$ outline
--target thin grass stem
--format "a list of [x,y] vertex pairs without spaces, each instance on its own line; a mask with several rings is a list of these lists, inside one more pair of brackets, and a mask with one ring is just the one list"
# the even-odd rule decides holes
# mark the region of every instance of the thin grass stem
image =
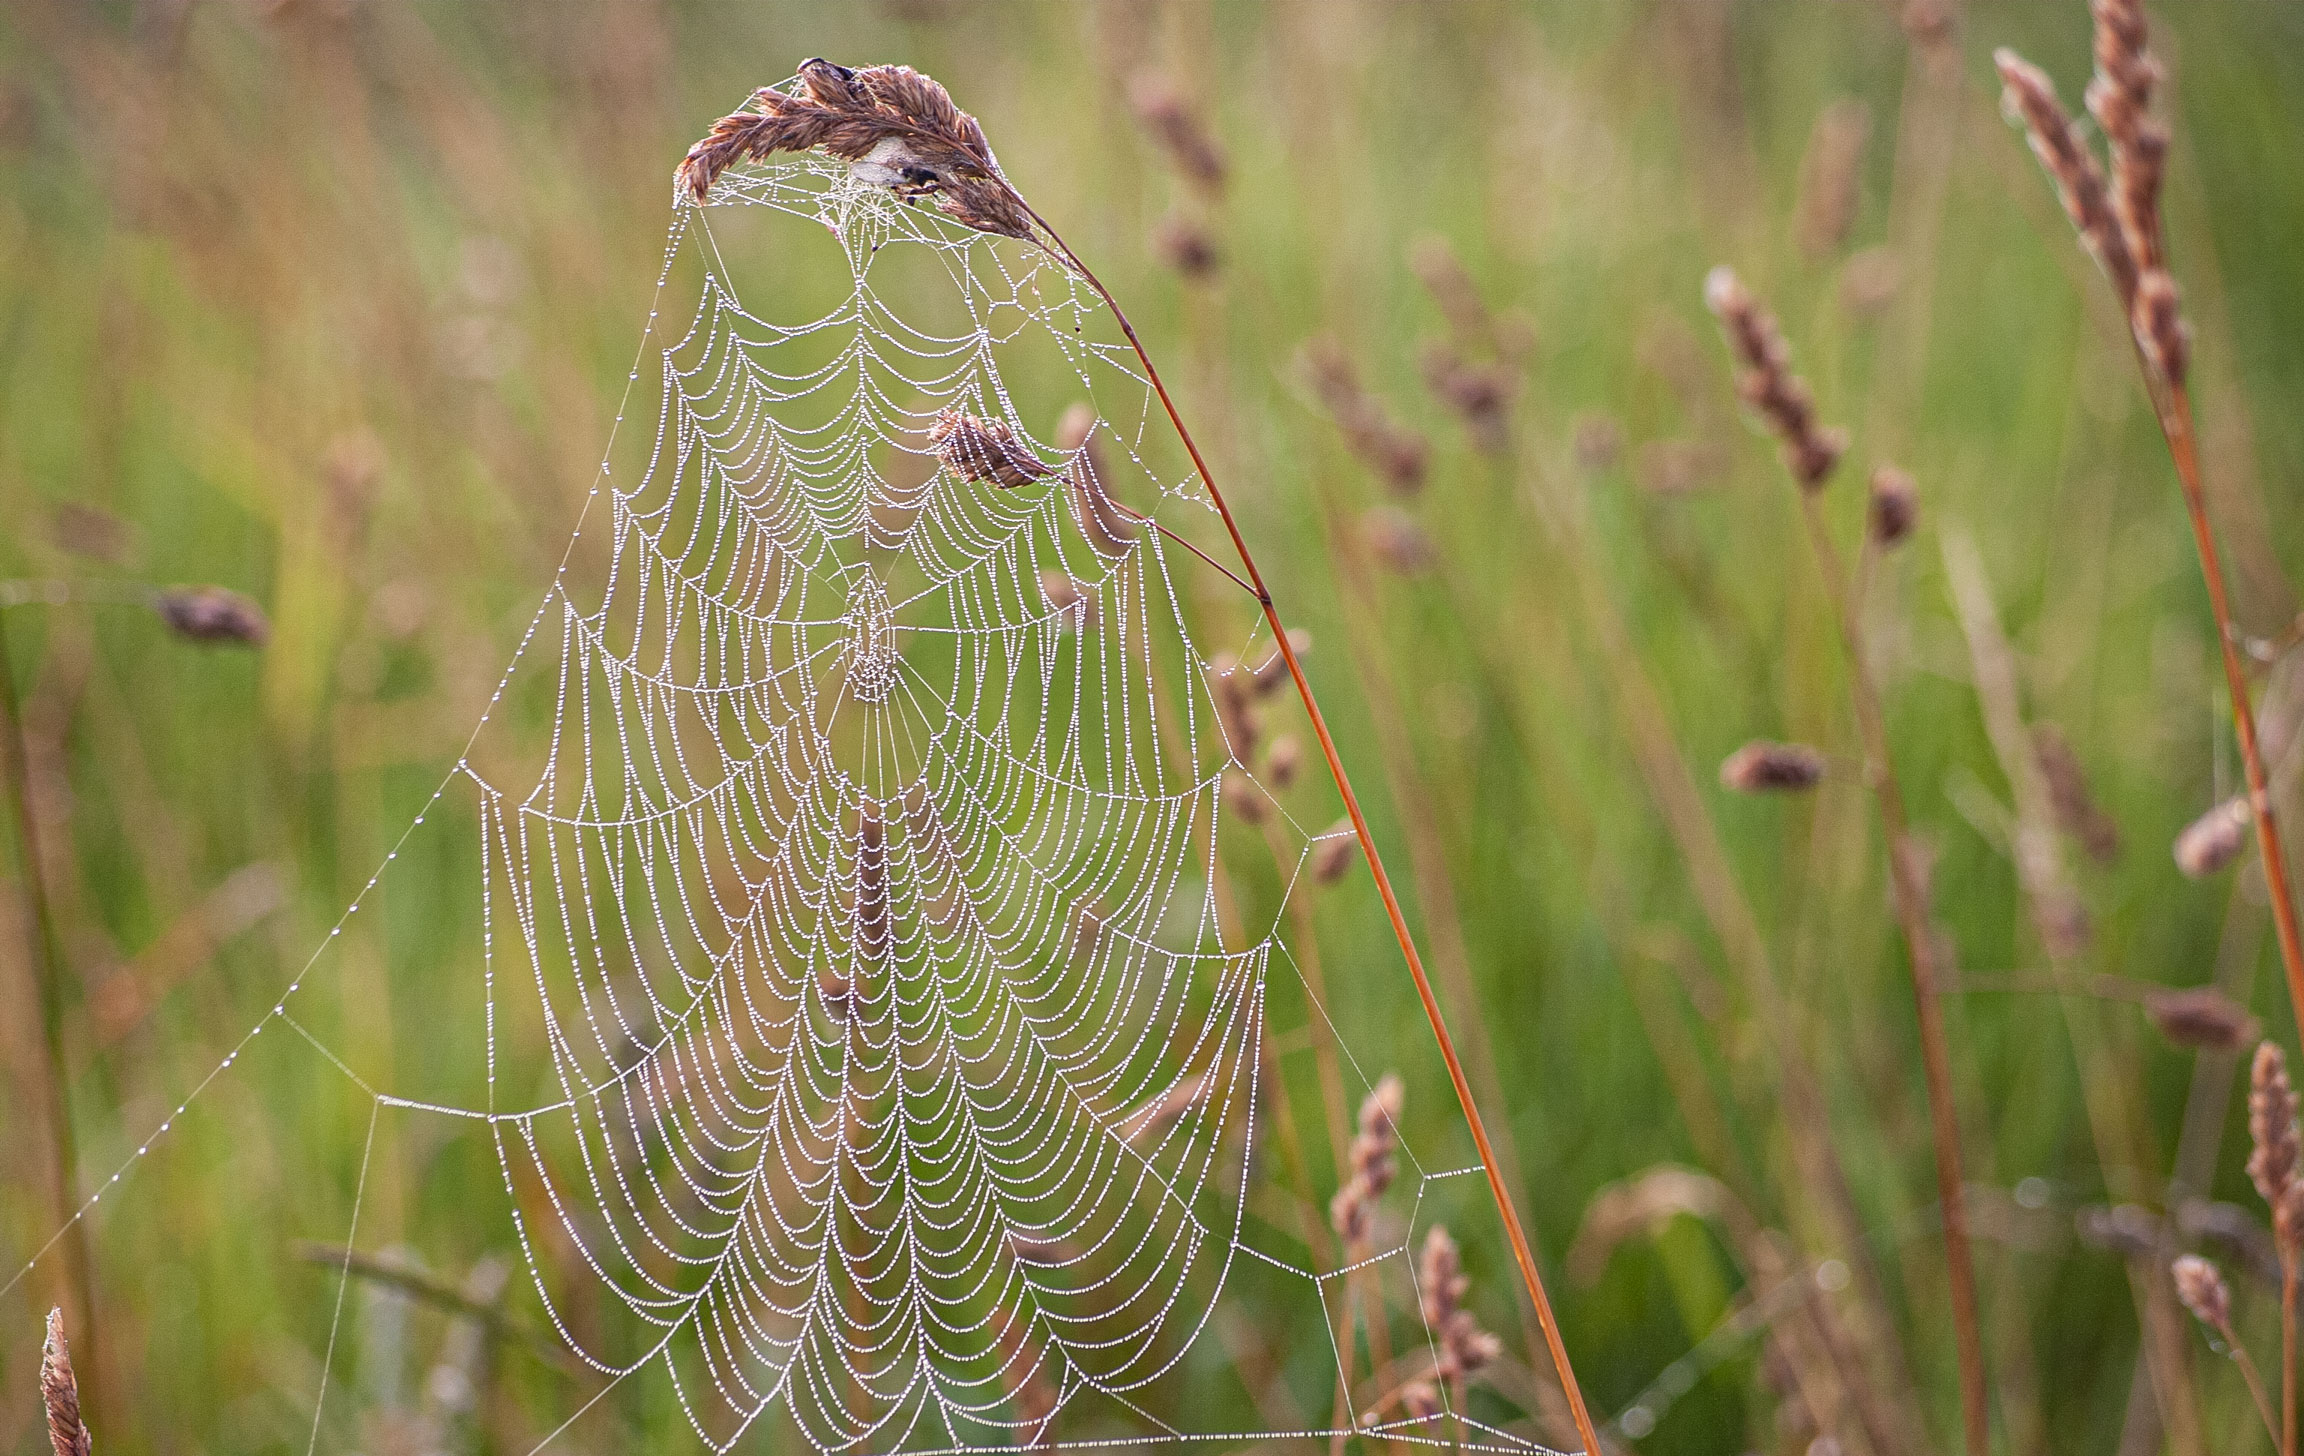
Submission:
[[1038,213],[1017,199],[1108,308],[1137,358],[1202,480],[1236,550],[1296,688],[1371,871],[1472,1136],[1517,1265],[1537,1314],[1554,1370],[1567,1395],[1575,1425],[1588,1453],[1600,1451],[1598,1437],[1515,1205],[1503,1183],[1491,1141],[1402,908],[1323,715],[1269,591],[1223,495],[1150,358],[1116,298]]

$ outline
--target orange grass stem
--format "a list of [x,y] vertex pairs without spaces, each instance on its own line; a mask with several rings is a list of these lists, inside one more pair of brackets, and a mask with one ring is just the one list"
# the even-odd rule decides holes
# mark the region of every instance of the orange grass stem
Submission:
[[1153,363],[1116,298],[1045,220],[1023,204],[1057,249],[1108,308],[1146,372],[1147,377],[1207,489],[1234,546],[1302,702],[1367,861],[1468,1124],[1524,1283],[1534,1306],[1554,1369],[1568,1398],[1575,1424],[1589,1454],[1602,1449],[1513,1201],[1501,1178],[1492,1145],[1402,908],[1323,715],[1269,591],[1233,515]]
[[[2182,382],[2168,381],[2164,392],[2154,391],[2155,410],[2175,466],[2209,598],[2249,789],[2259,847],[2291,1002],[2300,1035],[2304,1035],[2304,937],[2300,932],[2272,799],[2227,590],[2207,510],[2188,390]],[[2138,352],[2149,383],[2154,374]]]

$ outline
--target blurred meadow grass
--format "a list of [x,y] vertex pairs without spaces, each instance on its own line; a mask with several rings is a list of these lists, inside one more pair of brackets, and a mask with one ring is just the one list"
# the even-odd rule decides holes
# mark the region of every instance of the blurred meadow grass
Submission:
[[[275,629],[262,653],[194,649],[138,613],[91,606],[9,609],[49,888],[70,973],[64,1036],[86,1188],[108,1172],[269,1006],[455,760],[557,561],[608,434],[661,259],[672,163],[711,120],[809,55],[919,65],[983,120],[1006,170],[1115,288],[1199,426],[1282,606],[1316,643],[1308,662],[1422,925],[1442,901],[1492,1050],[1529,1216],[1588,1397],[1653,1452],[1806,1449],[1764,1339],[1739,1339],[1662,1401],[1650,1386],[1751,1294],[1730,1237],[1686,1216],[1635,1227],[1580,1280],[1559,1272],[1597,1191],[1662,1163],[1703,1167],[1743,1193],[1798,1261],[1835,1245],[1768,1070],[1771,1034],[1810,1058],[1928,1425],[1910,1449],[1950,1448],[1958,1414],[1913,1014],[1831,619],[1772,446],[1744,424],[1701,281],[1725,260],[1777,309],[1827,418],[1855,435],[1828,509],[1853,542],[1870,468],[1893,461],[1919,481],[1921,532],[1879,566],[1866,619],[1952,963],[1987,988],[2042,963],[2008,859],[2007,787],[1983,726],[1938,541],[1954,525],[1977,540],[2034,719],[2061,728],[2122,842],[2081,872],[2096,974],[2231,989],[2278,1036],[2291,1027],[2253,867],[2187,881],[2166,852],[2177,831],[2238,783],[2209,619],[2174,483],[2113,304],[1997,102],[1989,52],[2013,44],[2079,92],[2089,28],[2080,0],[1974,2],[1916,39],[1890,4],[1857,0],[1172,4],[166,3],[19,1],[0,22],[0,577],[222,582],[263,602]],[[2019,1451],[2195,1450],[2139,1369],[2139,1306],[2174,1248],[2106,1236],[2106,1205],[2248,1199],[2235,1058],[2170,1046],[2125,1002],[1945,988],[2001,1443]],[[280,1450],[306,1440],[334,1285],[295,1245],[341,1238],[370,1109],[313,1057],[257,1058],[93,1219],[105,1450]],[[2291,622],[2303,392],[2304,15],[2281,0],[2210,0],[2155,15],[2172,82],[2171,247],[2192,313],[2210,486],[2245,633],[2272,640]],[[466,1076],[477,863],[466,836],[399,867],[314,1032],[417,1081]],[[363,1248],[415,1237],[451,1286],[481,1260],[516,1260],[486,1146],[404,1138],[379,1155],[363,1205]],[[1422,381],[1418,349],[1446,326],[1409,259],[1435,236],[1533,337],[1513,398],[1514,461],[1483,454]],[[1643,672],[1764,935],[1789,1013],[1763,1027],[1642,774],[1621,686]],[[0,1127],[0,1268],[23,1261],[53,1233],[38,1017],[19,896],[6,896],[0,1004],[9,1074]],[[1352,524],[1386,492],[1337,437],[1299,352],[1324,334],[1432,458],[1412,516],[1435,562],[1411,575],[1366,560]],[[1317,941],[1348,1041],[1376,1064],[1430,1054],[1366,878],[1320,902]],[[404,1331],[368,1316],[330,1395],[328,1448],[386,1450],[442,1335],[417,1306]],[[1129,104],[1145,73],[1167,77],[1221,141],[1231,174],[1218,202],[1177,179]],[[0,1444],[36,1449],[37,1316],[55,1293],[53,1259],[0,1303]],[[1827,107],[1866,117],[1844,228],[1802,239],[1803,156]],[[583,1388],[515,1339],[489,1450],[533,1446]],[[1821,745],[1832,772],[1804,799],[1728,795],[1713,767],[1755,736]],[[2239,1380],[2189,1328],[2179,1351],[2210,1450],[2262,1440]],[[2136,1120],[2115,1164],[2092,1141],[2076,1034]],[[659,1395],[562,1444],[671,1439],[679,1421]],[[1163,265],[1154,235],[1182,212],[1219,254],[1204,280]],[[1468,1251],[1492,1325],[1509,1327],[1508,1265],[1491,1245]],[[2273,1302],[2242,1278],[2241,1332],[2265,1339]],[[2276,747],[2296,723],[2282,667],[2266,715]],[[1622,643],[1593,632],[1592,583],[1626,624]],[[1433,1082],[1410,1126],[1452,1118]]]

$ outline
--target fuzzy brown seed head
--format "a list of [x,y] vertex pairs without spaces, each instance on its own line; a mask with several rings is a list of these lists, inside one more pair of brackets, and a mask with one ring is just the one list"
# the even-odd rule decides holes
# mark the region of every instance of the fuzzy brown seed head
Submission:
[[[1277,645],[1252,669],[1253,691],[1257,697],[1268,697],[1292,681],[1285,655]],[[1290,650],[1299,660],[1311,652],[1313,638],[1306,628],[1287,628],[1287,642]]]
[[2221,1332],[2230,1325],[2230,1291],[2222,1275],[2215,1265],[2200,1256],[2187,1254],[2173,1261],[2171,1272],[2180,1301],[2201,1323]]
[[1809,389],[1791,367],[1789,350],[1773,316],[1749,293],[1732,269],[1722,265],[1707,275],[1705,302],[1718,319],[1740,370],[1737,392],[1781,443],[1785,466],[1799,485],[1812,491],[1824,485],[1847,446],[1845,433],[1820,425]]
[[2189,878],[2204,878],[2228,866],[2248,845],[2254,820],[2249,798],[2241,794],[2216,805],[2186,827],[2175,839],[2171,852],[2180,871]]
[[82,1417],[76,1380],[68,1355],[61,1310],[53,1307],[47,1316],[39,1379],[54,1456],[89,1456],[92,1441]]
[[941,411],[928,430],[928,442],[937,455],[963,479],[1013,489],[1054,475],[1056,470],[1040,461],[1027,445],[1017,439],[1006,421],[974,416],[952,408]]
[[2117,824],[2093,799],[2077,755],[2060,730],[2045,722],[2034,727],[2035,756],[2050,797],[2051,806],[2058,828],[2076,840],[2091,858],[2100,864],[2111,864],[2118,856],[2120,840]]
[[2259,1030],[2257,1020],[2236,1002],[2211,986],[2152,991],[2145,997],[2144,1006],[2148,1018],[2164,1037],[2177,1045],[2195,1049],[2229,1052],[2240,1050],[2255,1040]]
[[2083,243],[2110,278],[2124,309],[2132,306],[2137,286],[2137,263],[2114,213],[2103,169],[2087,149],[2046,74],[2005,47],[1995,53],[1995,63],[2002,79],[2004,112],[2025,129],[2032,149],[2056,184],[2062,202]]
[[2277,1044],[2268,1040],[2259,1044],[2251,1069],[2249,1100],[2249,1125],[2252,1151],[2246,1168],[2259,1193],[2274,1214],[2276,1230],[2292,1199],[2299,1157],[2298,1104],[2286,1072],[2284,1056]]
[[1917,525],[1919,508],[1916,483],[1908,472],[1892,465],[1882,464],[1871,475],[1867,507],[1867,527],[1874,543],[1883,548],[1895,547],[1909,537]]
[[1418,575],[1431,570],[1437,561],[1437,551],[1429,536],[1415,518],[1394,507],[1380,505],[1369,509],[1362,517],[1363,535],[1370,553],[1385,567],[1402,575]]
[[1409,266],[1447,320],[1451,333],[1460,346],[1494,346],[1492,316],[1471,274],[1446,240],[1436,235],[1428,235],[1416,241],[1409,250]]
[[2092,0],[2096,73],[2086,91],[2086,105],[2105,134],[2111,154],[2113,205],[2123,236],[2141,275],[2164,265],[2163,231],[2159,201],[2168,144],[2167,130],[2150,116],[2152,95],[2161,77],[2161,68],[2148,49],[2148,26],[2139,0]]
[[1166,265],[1188,279],[1199,280],[1212,276],[1220,264],[1221,256],[1215,240],[1205,227],[1182,214],[1170,213],[1156,225],[1151,240],[1154,253]]
[[1396,1177],[1397,1122],[1404,1100],[1404,1087],[1396,1075],[1386,1074],[1359,1106],[1357,1131],[1348,1149],[1349,1169],[1330,1206],[1331,1224],[1348,1245],[1358,1245],[1366,1239],[1378,1203]]
[[1259,736],[1259,724],[1255,707],[1257,693],[1253,676],[1232,653],[1218,653],[1209,663],[1209,679],[1218,719],[1231,755],[1235,760],[1245,763],[1253,758]]
[[1060,419],[1055,436],[1057,448],[1073,456],[1067,473],[1076,514],[1084,536],[1099,553],[1112,558],[1125,553],[1138,537],[1136,525],[1109,494],[1097,417],[1091,405],[1076,401]]
[[942,85],[909,67],[889,65],[852,69],[818,58],[801,63],[796,90],[788,94],[769,87],[755,93],[750,109],[723,117],[691,148],[676,172],[680,186],[700,204],[729,166],[778,154],[820,150],[847,163],[859,179],[906,196],[932,196],[938,209],[967,227],[1019,238],[1032,237],[1030,214],[1002,177],[979,124],[955,105]]
[[1041,571],[1038,578],[1043,595],[1058,620],[1059,630],[1067,631],[1093,624],[1095,619],[1094,600],[1077,580],[1062,570],[1049,568]]
[[166,588],[153,597],[153,608],[165,624],[179,636],[205,644],[237,644],[261,647],[269,640],[270,625],[261,608],[249,598],[213,584]]
[[1232,769],[1223,775],[1222,796],[1225,807],[1242,821],[1251,824],[1260,824],[1269,818],[1272,807],[1271,801],[1246,773]]
[[1360,858],[1360,847],[1349,820],[1341,820],[1311,846],[1308,859],[1308,868],[1315,882],[1321,885],[1331,885],[1342,879]]
[[1152,72],[1138,77],[1130,89],[1130,100],[1140,122],[1161,146],[1179,173],[1208,195],[1221,195],[1228,171],[1224,154],[1171,79]]
[[1479,1325],[1475,1316],[1462,1305],[1470,1287],[1470,1278],[1463,1273],[1459,1250],[1443,1225],[1435,1224],[1427,1235],[1419,1261],[1418,1281],[1424,1318],[1437,1343],[1435,1373],[1444,1381],[1470,1378],[1503,1354],[1502,1341]]
[[1827,767],[1824,755],[1812,747],[1802,744],[1755,740],[1742,746],[1724,760],[1719,771],[1722,786],[1738,793],[1800,791],[1814,787],[1823,777]]
[[2153,268],[2140,276],[2134,301],[2133,322],[2138,343],[2156,370],[2172,384],[2182,384],[2187,374],[2190,350],[2190,330],[2182,312],[2180,292],[2172,276],[2163,268]]
[[1871,111],[1862,101],[1849,98],[1832,102],[1817,116],[1801,165],[1793,226],[1794,238],[1804,254],[1812,260],[1826,258],[1844,245],[1854,224],[1859,201],[1864,151],[1871,131]]
[[1267,751],[1265,776],[1275,787],[1284,790],[1292,785],[1301,767],[1303,752],[1300,740],[1293,736],[1284,734],[1276,739]]
[[1859,318],[1868,318],[1880,313],[1893,301],[1903,282],[1903,263],[1892,248],[1876,246],[1861,250],[1850,256],[1840,273],[1839,304],[1847,313]]
[[1500,364],[1479,362],[1467,358],[1451,343],[1437,340],[1427,343],[1420,355],[1425,382],[1437,400],[1462,420],[1477,449],[1488,455],[1502,454],[1508,444],[1509,409],[1512,397],[1512,373]]
[[1428,462],[1428,450],[1422,436],[1393,424],[1374,398],[1364,390],[1349,357],[1333,339],[1322,336],[1306,343],[1301,356],[1303,372],[1312,390],[1339,429],[1347,446],[1395,496],[1412,496],[1423,488]]

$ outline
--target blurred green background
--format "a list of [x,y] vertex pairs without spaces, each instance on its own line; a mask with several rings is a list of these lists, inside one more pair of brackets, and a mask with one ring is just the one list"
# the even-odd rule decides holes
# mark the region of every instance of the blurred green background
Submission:
[[[1872,568],[1865,618],[1956,984],[1946,984],[2000,1446],[2026,1452],[2262,1449],[2238,1376],[2168,1303],[2165,1258],[2202,1240],[2234,1269],[2240,1327],[2269,1362],[2277,1305],[2238,1253],[2261,1245],[2232,1056],[2169,1045],[2128,1000],[2136,982],[2222,985],[2293,1044],[2255,867],[2185,880],[2166,847],[2238,781],[2210,623],[2173,479],[2111,302],[1998,104],[1989,53],[2013,44],[2079,96],[2090,30],[2081,0],[1906,7],[1852,0],[1379,3],[429,3],[17,0],[0,22],[0,577],[226,584],[264,603],[274,634],[262,652],[197,648],[117,606],[9,607],[6,621],[66,978],[61,1042],[88,1192],[267,1009],[452,765],[547,583],[600,455],[661,261],[672,164],[711,120],[809,55],[919,65],[983,120],[1008,174],[1116,290],[1202,431],[1357,772],[1460,1021],[1483,1027],[1520,1186],[1585,1391],[1625,1444],[1663,1453],[1874,1448],[1848,1401],[1818,1394],[1774,1281],[1805,1280],[1859,1346],[1910,1451],[1950,1448],[1958,1417],[1912,1002],[1829,608],[1772,447],[1743,423],[1700,285],[1725,261],[1778,309],[1825,414],[1855,437],[1829,507],[1853,554],[1869,469],[1893,461],[1918,480],[1923,528]],[[335,1285],[296,1245],[342,1238],[370,1105],[314,1056],[279,1047],[215,1084],[174,1141],[92,1215],[99,1446],[116,1451],[286,1451],[306,1444]],[[2274,754],[2295,736],[2283,675],[2302,413],[2304,13],[2284,0],[2213,0],[2166,11],[2172,250],[2196,328],[2203,445],[2244,633],[2262,640]],[[2089,994],[2053,995],[2010,860],[2010,789],[1983,724],[1941,545],[1973,539],[2015,652],[2027,716],[2062,732],[2119,846],[2066,848],[2092,924]],[[402,866],[310,1024],[323,1039],[420,1082],[463,1059],[477,875],[467,836]],[[530,1449],[594,1387],[518,1336],[504,1342],[487,1415],[449,1442],[425,1371],[458,1361],[453,1320],[355,1283],[320,1444],[330,1450]],[[485,1145],[392,1136],[363,1203],[362,1247],[407,1243],[448,1287],[516,1252]],[[46,1061],[24,899],[8,894],[0,928],[0,1268],[26,1260],[54,1233]],[[1366,877],[1320,903],[1319,953],[1364,1065],[1431,1056]],[[1495,312],[1511,439],[1485,450],[1426,379],[1450,319],[1427,285],[1440,238]],[[1330,337],[1394,426],[1428,441],[1425,487],[1399,501],[1344,443],[1300,350]],[[37,1314],[63,1293],[54,1254],[0,1299],[0,1445],[37,1450]],[[1815,795],[1760,800],[1719,789],[1715,765],[1754,736],[1819,744],[1833,764]],[[665,1401],[637,1397],[554,1446],[601,1451],[688,1440]],[[1163,91],[1223,149],[1221,189],[1180,177],[1157,133]],[[1485,1319],[1514,1330],[1507,1271],[1492,1240],[1470,1251]],[[1702,1169],[1742,1212],[1655,1179],[1594,1198],[1663,1164]],[[1425,1078],[1407,1120],[1448,1136],[1444,1084]],[[1785,1098],[1786,1051],[1812,1066],[1820,1104]],[[1849,1190],[1837,1201],[1808,1161],[1827,1138]],[[1178,270],[1179,237],[1213,247],[1211,269]],[[1764,959],[1782,1007],[1765,1015],[1749,977]]]

